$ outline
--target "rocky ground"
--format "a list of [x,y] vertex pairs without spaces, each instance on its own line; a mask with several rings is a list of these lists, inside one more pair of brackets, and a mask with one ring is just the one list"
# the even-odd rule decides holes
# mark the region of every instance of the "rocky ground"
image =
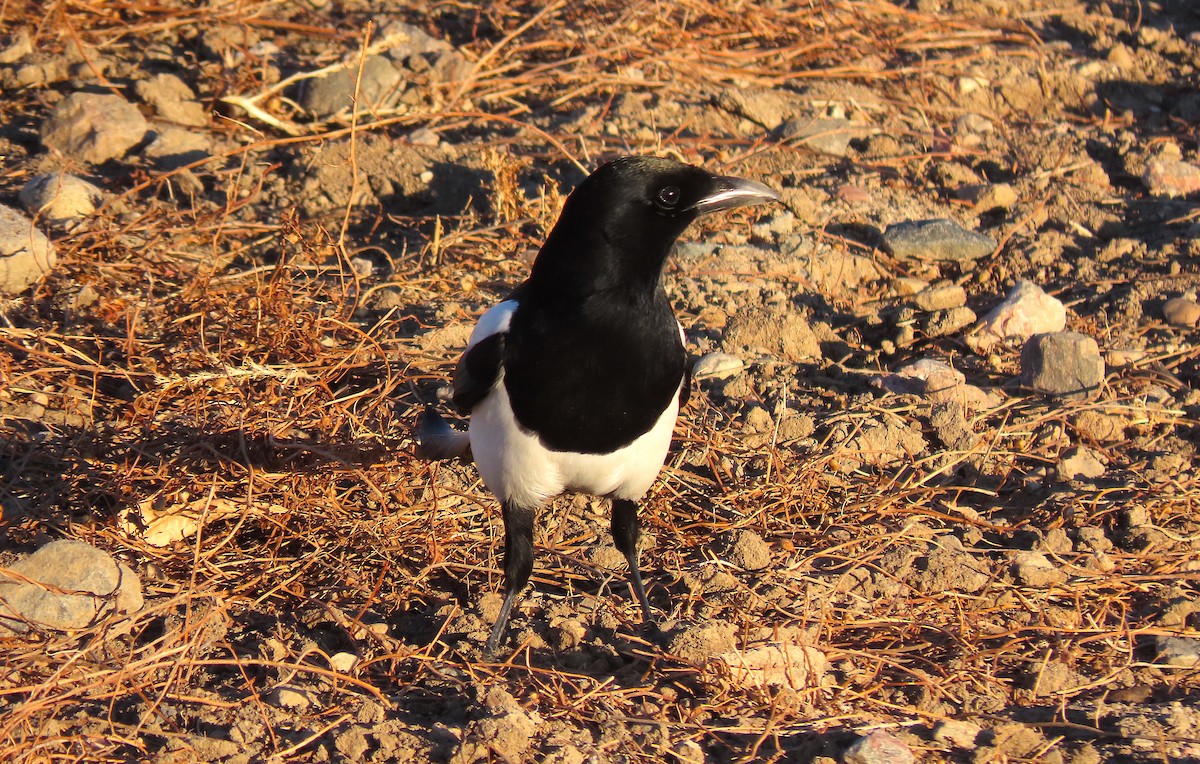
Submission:
[[[626,761],[1063,762],[1200,760],[1200,523],[1197,481],[1200,283],[1200,11],[1191,1],[961,0],[645,4],[309,2],[16,3],[0,7],[0,178],[0,761]],[[662,646],[645,640],[601,500],[563,496],[539,518],[536,573],[500,660],[481,653],[498,606],[500,515],[470,462],[422,460],[411,433],[419,411],[441,400],[474,318],[520,280],[566,193],[600,160],[626,153],[663,153],[772,184],[785,203],[701,222],[686,233],[665,278],[695,360],[697,384],[662,477],[644,507],[643,567],[667,636]]]

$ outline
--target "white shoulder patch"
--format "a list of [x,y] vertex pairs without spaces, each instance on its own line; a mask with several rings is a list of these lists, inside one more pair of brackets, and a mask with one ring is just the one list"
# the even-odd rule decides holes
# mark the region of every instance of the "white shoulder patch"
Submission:
[[469,349],[493,334],[507,332],[511,319],[519,304],[516,300],[505,300],[490,308],[480,317],[471,334],[467,347]]

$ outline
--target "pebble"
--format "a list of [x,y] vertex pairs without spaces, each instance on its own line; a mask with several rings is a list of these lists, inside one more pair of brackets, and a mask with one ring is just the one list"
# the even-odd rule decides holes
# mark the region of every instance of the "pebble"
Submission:
[[1195,300],[1185,297],[1176,297],[1166,301],[1163,308],[1164,319],[1173,326],[1186,327],[1193,327],[1200,323],[1200,305]]
[[955,132],[959,135],[980,135],[994,132],[995,128],[992,121],[981,115],[973,113],[968,113],[958,118],[955,123]]
[[1061,479],[1070,480],[1081,478],[1097,478],[1102,476],[1106,470],[1105,465],[1094,450],[1084,447],[1077,447],[1069,450],[1064,453],[1058,465],[1058,474]]
[[858,132],[847,119],[834,118],[794,117],[784,121],[776,130],[776,137],[780,140],[786,140],[825,154],[842,157],[847,155],[851,140]]
[[33,46],[29,29],[22,27],[6,39],[0,47],[0,64],[8,65],[17,63],[26,56],[33,52]]
[[850,745],[845,752],[842,759],[845,764],[912,764],[915,760],[915,756],[906,744],[895,736],[885,730],[876,730],[868,735],[860,738]]
[[743,650],[736,650],[716,656],[714,663],[724,671],[734,683],[747,688],[787,687],[797,691],[819,687],[828,669],[828,663],[824,654],[809,646],[777,642]]
[[917,293],[914,297],[914,303],[922,310],[930,312],[960,307],[966,304],[967,295],[964,288],[956,284],[943,284],[928,287]]
[[1033,282],[1021,280],[997,306],[984,317],[978,330],[967,337],[967,344],[977,353],[986,353],[1005,340],[1024,339],[1036,334],[1063,331],[1066,323],[1066,309],[1062,302],[1045,292]]
[[351,671],[357,663],[359,659],[354,653],[342,651],[331,655],[329,661],[331,669],[340,673],[347,673]]
[[890,253],[900,258],[934,261],[952,261],[959,262],[972,261],[991,254],[996,248],[997,242],[989,236],[965,229],[955,221],[943,218],[928,220],[903,222],[889,225],[883,234],[883,244]]
[[1152,195],[1164,197],[1185,197],[1200,191],[1200,167],[1186,162],[1169,159],[1156,159],[1148,162],[1142,178],[1143,182]]
[[738,375],[744,370],[745,364],[742,359],[734,355],[720,352],[711,352],[698,359],[693,367],[693,378],[698,379],[712,378],[717,379],[727,379]]
[[927,337],[938,337],[949,336],[974,323],[978,316],[968,307],[962,306],[937,312],[928,317],[922,329]]
[[958,720],[943,720],[936,725],[933,730],[933,737],[934,741],[951,747],[969,751],[977,747],[977,740],[982,731],[980,726],[971,722]]
[[211,142],[207,135],[175,126],[166,126],[157,129],[155,138],[146,148],[145,155],[162,169],[173,170],[207,158],[210,154]]
[[1085,398],[1099,390],[1105,375],[1105,364],[1095,340],[1087,335],[1076,332],[1058,332],[1036,335],[1026,342],[1021,353],[1021,383],[1025,386],[1047,394],[1068,398]]
[[40,134],[43,145],[68,157],[96,164],[124,156],[129,150],[143,141],[148,129],[147,122],[135,106],[119,96],[111,94],[73,93],[61,101],[42,124]]
[[[27,581],[0,575],[0,633],[25,633],[29,628],[26,621],[40,627],[63,630],[82,629],[113,613],[134,613],[143,607],[141,581],[132,570],[105,552],[80,541],[65,539],[52,542],[7,567]],[[58,589],[76,593],[60,593]]]
[[[301,98],[301,106],[308,112],[318,117],[332,116],[352,106],[355,93],[355,85],[358,74],[357,65],[330,73],[323,77],[307,80]],[[394,104],[403,88],[402,75],[387,57],[375,55],[367,58],[363,65],[358,93],[360,109],[371,108],[375,109],[384,108]]]
[[281,684],[269,693],[267,701],[273,705],[283,708],[304,711],[312,705],[313,701],[309,693],[303,690]]
[[1018,200],[1017,194],[1012,185],[1005,183],[997,184],[971,184],[960,187],[958,191],[960,197],[971,201],[974,205],[977,212],[987,212],[998,209],[1010,209],[1015,206]]
[[15,209],[0,205],[0,295],[15,295],[23,292],[57,264],[57,253],[48,238],[34,226],[34,222]]
[[1200,667],[1200,639],[1189,637],[1183,637],[1159,635],[1154,637],[1154,646],[1157,657],[1157,663],[1186,668],[1195,668]]
[[1023,551],[1016,555],[1013,565],[1013,571],[1018,580],[1026,586],[1039,587],[1051,586],[1060,583],[1066,579],[1066,575],[1059,569],[1042,553],[1031,551]]
[[103,198],[102,189],[76,176],[64,173],[48,173],[35,176],[28,181],[20,192],[19,199],[29,213],[54,226],[62,226],[94,212]]
[[209,119],[208,113],[204,106],[197,101],[195,94],[185,82],[174,74],[161,73],[148,79],[136,81],[135,91],[140,99],[153,107],[160,117],[168,121],[190,126],[199,127],[207,126]]

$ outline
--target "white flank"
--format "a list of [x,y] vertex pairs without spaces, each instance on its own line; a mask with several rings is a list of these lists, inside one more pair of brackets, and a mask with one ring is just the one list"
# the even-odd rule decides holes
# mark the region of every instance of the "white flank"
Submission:
[[678,390],[651,429],[628,445],[609,454],[585,454],[553,451],[544,447],[536,436],[522,430],[515,419],[501,377],[495,388],[472,412],[469,430],[475,461],[487,488],[503,500],[509,500],[525,506],[539,506],[552,497],[569,490],[633,500],[640,499],[652,485],[665,460],[678,410]]
[[473,330],[468,342],[467,349],[469,349],[488,337],[498,333],[507,331],[519,303],[514,300],[505,300],[488,309],[479,319]]

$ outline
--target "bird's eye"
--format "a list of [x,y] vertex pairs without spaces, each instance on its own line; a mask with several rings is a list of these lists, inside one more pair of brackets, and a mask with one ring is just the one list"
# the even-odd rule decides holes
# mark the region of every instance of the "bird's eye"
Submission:
[[659,205],[665,208],[673,208],[678,203],[680,196],[680,189],[676,186],[667,186],[660,189],[657,195],[656,200]]

